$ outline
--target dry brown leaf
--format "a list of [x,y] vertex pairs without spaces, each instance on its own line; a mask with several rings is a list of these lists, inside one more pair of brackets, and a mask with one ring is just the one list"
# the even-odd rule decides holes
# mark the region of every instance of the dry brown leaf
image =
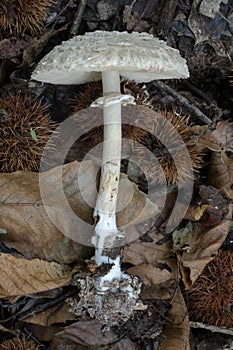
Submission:
[[117,340],[118,336],[110,330],[102,334],[102,324],[98,321],[92,320],[94,321],[82,321],[75,323],[68,327],[64,330],[56,334],[48,350],[58,350],[69,349],[73,350],[80,349],[87,349],[85,348],[91,349],[92,347],[96,348],[104,345],[111,344]]
[[26,67],[30,66],[31,63],[35,61],[36,57],[40,54],[50,39],[59,33],[67,28],[67,25],[63,26],[63,27],[56,30],[51,30],[42,35],[43,36],[33,38],[32,42],[26,47],[23,53],[23,61],[19,68]]
[[218,7],[217,3],[219,0],[214,1],[208,0],[215,6],[208,6],[206,0],[195,0],[192,2],[192,6],[188,20],[188,24],[195,37],[195,45],[198,45],[200,43],[207,43],[215,48],[216,44],[219,45],[219,49],[222,45],[222,50],[216,50],[216,54],[222,56],[227,57],[227,53],[224,49],[224,45],[222,40],[222,36],[225,35],[230,34],[226,22],[219,13],[214,16],[214,11],[216,11]]
[[212,135],[212,131],[210,129],[208,125],[195,125],[192,127],[194,132],[198,137],[197,139],[198,143],[207,148],[211,150],[217,151],[220,149],[218,143],[216,143],[216,138]]
[[124,248],[122,261],[136,266],[128,269],[127,272],[140,277],[145,285],[140,296],[144,299],[156,298],[159,299],[167,299],[171,298],[174,292],[174,287],[177,281],[177,266],[175,256],[171,249],[171,240],[166,242],[161,245],[156,244],[158,241],[165,237],[159,233],[152,232],[147,235],[154,241],[145,242],[138,240],[130,244]]
[[4,39],[0,41],[0,58],[3,59],[12,59],[22,55],[23,50],[27,48],[29,46],[33,39],[31,37],[27,36],[28,37],[24,36],[26,37],[19,39],[21,38],[12,37],[8,39]]
[[24,319],[24,323],[25,322],[31,323],[43,326],[50,326],[57,323],[63,323],[69,321],[75,320],[76,316],[71,312],[69,310],[70,306],[67,303],[63,302],[61,306],[58,309],[57,305],[54,306],[42,312]]
[[[88,247],[85,247],[71,240],[61,233],[53,224],[48,216],[42,203],[40,194],[38,174],[30,172],[18,172],[9,174],[0,174],[0,185],[1,189],[0,198],[0,227],[7,234],[1,235],[2,241],[8,246],[16,249],[28,258],[39,257],[46,260],[55,261],[62,263],[69,263],[79,259],[90,257],[92,253]],[[79,169],[79,164],[75,163],[64,166],[63,172],[64,184],[64,190],[69,189],[72,177]],[[56,173],[56,168],[47,174],[51,181],[48,195],[51,196],[56,200],[56,182],[54,182]],[[87,212],[85,202],[80,201],[80,194],[77,189],[75,198],[80,205],[80,217]],[[88,181],[90,177],[86,176]],[[76,229],[77,234],[79,229]]]
[[184,219],[192,221],[197,221],[201,222],[201,224],[208,227],[217,225],[221,222],[223,217],[224,217],[224,211],[218,207],[213,207],[215,206],[207,204],[204,204],[200,205],[190,205],[184,217]]
[[230,205],[229,211],[226,217],[219,225],[209,228],[198,223],[190,224],[183,229],[175,231],[173,235],[174,239],[174,249],[177,253],[177,256],[180,263],[180,268],[184,284],[188,290],[201,273],[208,262],[212,260],[215,255],[227,236],[231,225],[232,207]]
[[174,287],[174,280],[175,276],[173,272],[169,272],[166,268],[158,268],[150,264],[141,264],[128,269],[126,273],[132,274],[139,277],[143,284],[143,288],[140,296],[143,300],[152,298],[157,299],[167,299],[171,298],[172,294],[175,291],[170,287]]
[[[90,161],[85,161],[80,164],[76,162],[71,163],[64,166],[55,168],[43,173],[43,203],[41,199],[38,174],[29,172],[18,172],[10,174],[0,174],[0,184],[1,188],[0,199],[0,232],[5,233],[1,236],[4,243],[8,246],[16,249],[28,258],[37,257],[62,263],[68,263],[89,258],[93,253],[92,248],[79,244],[91,245],[90,241],[94,230],[92,223],[92,215],[96,200],[96,175],[98,168]],[[146,195],[138,190],[137,186],[129,181],[126,176],[122,175],[119,198],[120,203],[127,203],[128,195],[132,195],[130,202],[119,213],[117,217],[118,226],[124,228],[127,233],[127,227],[135,225],[139,222],[143,222],[158,214],[158,207],[148,199]],[[82,189],[77,185],[82,183]],[[69,205],[65,206],[66,199]]]
[[214,18],[216,14],[217,13],[219,12],[221,3],[227,4],[228,0],[215,0],[214,2],[211,0],[202,0],[202,1],[200,5],[200,13],[207,17]]
[[136,343],[131,341],[129,338],[125,337],[116,343],[111,346],[111,350],[141,350],[141,346],[137,344]]
[[199,221],[203,215],[205,211],[208,206],[208,204],[204,204],[200,205],[190,205],[185,215],[184,219],[192,221]]
[[169,310],[168,314],[168,318],[171,319],[172,323],[165,326],[165,330],[163,332],[164,340],[160,346],[159,350],[190,350],[189,341],[189,335],[190,331],[189,320],[187,313],[187,309],[181,292],[179,288],[176,291],[173,301],[171,310]]
[[143,264],[128,268],[127,272],[138,276],[143,282],[145,286],[149,286],[156,283],[160,284],[165,282],[169,280],[171,277],[171,272],[170,272],[166,269],[161,269],[154,266],[150,264]]
[[156,264],[160,265],[165,263],[173,254],[171,250],[171,240],[161,245],[155,243],[165,237],[159,233],[150,233],[149,235],[153,240],[153,242],[143,242],[140,240],[131,243],[124,248],[122,262],[129,263],[133,265],[139,265],[144,263],[147,264],[152,264],[156,266]]
[[18,327],[23,327],[24,329],[26,324],[26,328],[29,334],[33,334],[33,336],[37,339],[42,342],[47,342],[51,341],[56,333],[60,332],[60,331],[64,328],[59,325],[54,325],[47,327],[36,324],[23,322],[19,322],[18,324],[17,322]]
[[72,276],[72,270],[68,266],[64,267],[54,262],[48,262],[38,259],[27,260],[23,258],[19,258],[9,254],[0,253],[0,268],[1,272],[0,291],[0,297],[12,296],[28,294],[40,292],[46,290],[57,288],[65,285],[71,282]]
[[233,199],[233,124],[226,121],[222,121],[217,124],[216,130],[213,133],[213,134],[219,147],[219,151],[212,152],[211,160],[209,168],[208,179],[208,183],[219,189],[224,191],[227,196],[231,199]]
[[124,10],[123,13],[123,23],[126,24],[128,32],[129,31],[133,30],[134,31],[141,32],[145,31],[150,27],[149,23],[145,20],[142,20],[139,16],[137,12],[132,11],[132,6],[126,5]]
[[200,221],[202,224],[203,225],[208,227],[217,225],[218,224],[221,222],[223,217],[224,217],[224,213],[221,209],[213,207],[214,206],[209,205],[206,209]]
[[161,246],[156,243],[164,237],[159,233],[152,232],[147,235],[154,240],[151,242],[143,242],[139,240],[130,244],[124,248],[123,255],[123,262],[128,262],[137,266],[128,269],[127,272],[140,277],[143,283],[142,291],[140,295],[142,299],[170,299],[172,304],[172,308],[167,317],[173,321],[171,325],[166,326],[163,336],[165,335],[165,339],[161,346],[161,350],[174,349],[188,349],[189,339],[189,322],[185,317],[186,309],[180,290],[176,290],[178,279],[177,263],[174,254],[171,249],[171,241],[163,243]]

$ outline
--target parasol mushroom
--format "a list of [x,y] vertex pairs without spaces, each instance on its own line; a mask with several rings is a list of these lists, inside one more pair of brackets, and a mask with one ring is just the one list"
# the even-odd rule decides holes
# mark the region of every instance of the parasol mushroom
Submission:
[[102,165],[99,192],[94,213],[97,223],[95,229],[95,236],[93,241],[96,247],[95,261],[98,265],[109,262],[113,264],[112,276],[119,276],[119,255],[114,261],[102,253],[105,247],[111,248],[114,242],[122,235],[119,231],[116,224],[116,207],[120,173],[121,149],[121,104],[134,103],[132,96],[120,94],[120,77],[138,82],[147,82],[157,79],[187,78],[189,74],[185,59],[181,57],[179,51],[170,47],[164,42],[146,33],[137,33],[96,31],[91,33],[87,33],[83,36],[76,36],[56,47],[41,60],[32,75],[32,79],[55,84],[79,84],[102,79],[103,91],[103,96],[95,101],[94,105],[103,107],[104,139]]

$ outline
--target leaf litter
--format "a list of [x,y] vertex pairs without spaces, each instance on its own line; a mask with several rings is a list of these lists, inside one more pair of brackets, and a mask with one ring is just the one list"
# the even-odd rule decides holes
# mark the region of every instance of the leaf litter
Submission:
[[[41,201],[38,183],[38,174],[26,171],[9,174],[0,174],[0,253],[2,276],[0,283],[0,294],[1,324],[0,333],[1,343],[21,323],[19,330],[21,337],[32,333],[31,339],[42,348],[55,349],[87,349],[91,348],[122,349],[142,349],[147,348],[161,349],[190,349],[190,332],[197,343],[202,344],[200,338],[190,327],[188,311],[184,297],[218,254],[220,248],[232,249],[232,240],[228,234],[231,229],[232,207],[232,122],[232,87],[230,83],[233,41],[232,10],[228,2],[195,1],[191,4],[173,0],[156,2],[142,1],[121,2],[106,6],[106,1],[88,1],[78,29],[82,33],[96,29],[146,31],[151,32],[168,41],[170,45],[179,49],[188,62],[191,74],[190,85],[185,86],[182,82],[171,83],[171,87],[159,84],[147,85],[153,108],[167,110],[179,107],[184,115],[189,114],[199,144],[206,149],[205,166],[196,177],[193,199],[181,224],[173,233],[166,235],[163,230],[169,217],[169,209],[158,221],[159,209],[148,199],[145,181],[137,171],[132,177],[137,182],[133,186],[134,200],[129,208],[118,214],[119,225],[126,225],[130,239],[122,249],[122,262],[124,270],[142,283],[140,296],[145,309],[136,311],[129,321],[119,323],[112,328],[106,329],[101,322],[85,315],[74,315],[69,304],[63,301],[79,296],[81,287],[74,285],[78,275],[88,275],[86,262],[93,254],[93,248],[82,243],[87,240],[84,227],[80,227],[81,243],[73,240],[74,226],[61,205],[59,212],[52,207],[59,202],[59,192],[56,186],[56,167],[48,170],[47,175],[51,181],[47,187],[53,217],[59,228],[52,223]],[[78,99],[79,90],[74,87],[53,88],[30,82],[30,75],[34,65],[44,53],[70,36],[71,22],[75,22],[74,13],[78,14],[77,4],[70,1],[65,4],[58,0],[53,8],[55,18],[48,20],[46,30],[35,38],[29,33],[19,36],[8,35],[0,41],[0,55],[2,59],[0,72],[1,94],[23,89],[50,102],[50,112],[54,119],[71,112],[65,103],[56,104],[72,91]],[[64,191],[73,211],[92,227],[92,211],[80,194],[79,190],[74,184],[80,167],[70,153],[68,164],[62,165]],[[91,203],[95,202],[96,184],[94,180],[96,171],[94,164],[88,160],[83,177]],[[122,202],[125,192],[133,188],[127,176],[122,173]],[[141,218],[135,221],[133,227],[127,227],[127,223],[141,212],[146,201],[147,206]],[[122,162],[122,169],[127,175],[127,165]],[[202,124],[200,120],[208,120],[208,126]],[[36,141],[37,135],[31,130],[32,137]],[[180,95],[187,96],[186,100],[181,100]],[[220,94],[224,90],[224,99]],[[167,29],[162,25],[167,22]],[[82,304],[86,302],[83,296]]]

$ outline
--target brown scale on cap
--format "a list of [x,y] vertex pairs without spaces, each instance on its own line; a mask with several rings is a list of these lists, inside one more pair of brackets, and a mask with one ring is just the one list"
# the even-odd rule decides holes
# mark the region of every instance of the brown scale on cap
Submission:
[[0,29],[4,36],[8,34],[13,35],[21,35],[25,33],[29,33],[34,36],[42,32],[44,28],[44,22],[48,15],[48,8],[53,5],[53,0],[16,0],[2,0],[0,4]]
[[55,128],[55,123],[52,122],[46,106],[39,101],[34,100],[29,96],[21,96],[18,95],[0,98],[0,172],[6,172],[8,173],[20,170],[38,171],[42,154],[45,146],[52,132]]
[[[71,105],[75,113],[83,109],[87,108],[98,98],[102,96],[102,82],[98,80],[97,82],[93,82],[83,85],[78,93],[74,95],[74,97],[71,101]],[[135,99],[136,104],[141,105],[145,104],[145,105],[149,104],[147,95],[143,89],[137,84],[133,82],[129,81],[122,81],[121,87],[124,93],[131,94]],[[86,128],[91,129],[91,131],[83,135],[79,142],[90,140],[91,146],[96,145],[103,142],[103,126],[97,127],[93,127],[93,119],[88,119],[90,120],[85,119],[85,120],[79,122],[85,124]],[[124,124],[124,120],[122,120],[122,137],[125,138],[137,141],[141,141],[146,137],[147,132],[141,128],[133,127],[130,125]]]
[[[193,171],[197,171],[201,168],[203,161],[204,149],[197,142],[197,138],[193,132],[189,117],[181,115],[174,110],[169,112],[163,111],[158,111],[155,115],[154,121],[145,121],[145,125],[151,125],[152,123],[151,133],[143,142],[144,147],[140,146],[136,147],[135,152],[141,168],[148,178],[154,179],[158,183],[164,183],[165,178],[169,184],[181,184],[187,178],[192,178],[192,172],[190,172],[190,164],[180,148],[183,139],[183,146],[188,150]],[[173,155],[169,152],[169,147],[174,152]],[[177,170],[177,166],[179,166],[179,176]],[[181,141],[177,135],[181,137]],[[158,117],[161,122],[158,122]]]
[[0,344],[0,349],[3,350],[39,350],[39,347],[33,342],[23,337],[24,338],[15,337],[15,338],[4,341]]
[[220,251],[216,256],[205,268],[202,273],[195,282],[188,294],[188,302],[189,312],[191,319],[212,325],[219,326],[223,326],[231,329],[233,322],[233,253],[230,251]]

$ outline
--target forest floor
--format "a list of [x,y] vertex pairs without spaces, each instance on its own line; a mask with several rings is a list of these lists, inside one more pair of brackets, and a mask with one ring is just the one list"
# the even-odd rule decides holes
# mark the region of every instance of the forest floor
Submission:
[[[233,0],[79,0],[11,1],[2,0],[0,7],[0,243],[0,349],[17,349],[82,350],[86,349],[133,350],[208,350],[233,349],[233,237],[232,214],[233,182]],[[132,276],[137,276],[141,284],[141,307],[126,321],[120,313],[112,322],[108,315],[108,306],[98,313],[91,302],[92,293],[87,281],[104,272],[90,260],[94,253],[86,228],[95,228],[92,216],[96,195],[96,175],[99,169],[103,131],[99,114],[86,109],[102,94],[101,82],[78,85],[53,85],[32,80],[31,75],[40,60],[56,46],[76,35],[83,35],[96,30],[109,31],[148,32],[179,51],[186,60],[190,75],[189,79],[161,80],[139,85],[122,79],[121,92],[133,95],[139,107],[136,113],[140,123],[130,127],[123,125],[123,136],[134,141],[125,151],[121,166],[122,189],[119,202],[128,203],[128,194],[132,193],[132,202],[120,210],[117,217],[119,227],[127,226],[127,244],[121,247],[122,269]],[[56,128],[56,136],[43,155],[47,142]],[[71,142],[75,128],[79,128],[79,139]],[[181,150],[181,143],[188,152],[189,164]],[[193,169],[193,176],[188,176],[187,164]],[[114,307],[110,300],[114,293],[105,301],[109,307]],[[153,117],[148,117],[144,109],[152,111]],[[64,208],[61,202],[64,198],[69,206]],[[74,216],[82,219],[76,224]],[[184,187],[187,176],[189,187]],[[69,124],[66,132],[61,128]]]

